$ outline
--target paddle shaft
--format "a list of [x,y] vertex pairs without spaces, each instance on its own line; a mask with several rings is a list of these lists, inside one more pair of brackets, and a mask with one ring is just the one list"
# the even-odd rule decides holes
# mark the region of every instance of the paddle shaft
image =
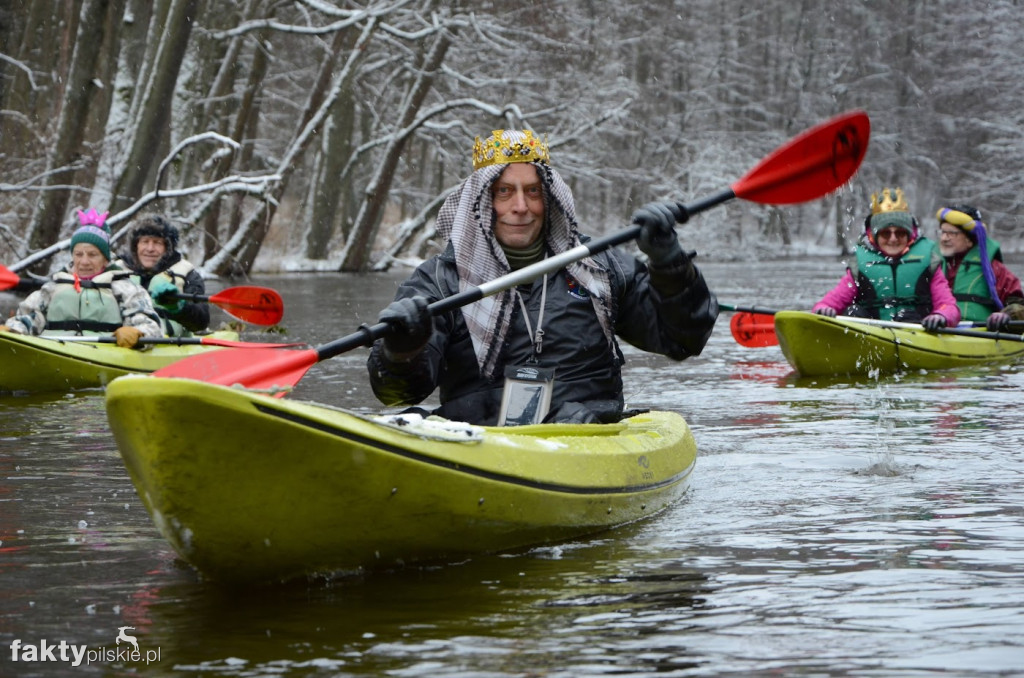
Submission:
[[[230,348],[288,348],[305,345],[301,343],[264,343],[237,341],[208,336],[170,337],[143,337],[138,338],[138,344],[153,345],[196,345],[219,346]],[[116,343],[116,338],[112,335],[41,335],[40,338],[61,342],[102,343]]]
[[[779,309],[772,309],[755,306],[744,306],[719,303],[719,309],[727,311],[768,315],[774,315],[778,313]],[[1012,330],[1020,329],[1024,333],[1024,320],[1012,320],[1004,326]],[[986,327],[986,322],[961,322],[958,328]],[[842,316],[845,318],[864,320],[851,316]],[[915,326],[913,323],[907,323],[910,325]]]
[[[626,229],[585,243],[513,272],[429,304],[428,309],[431,316],[437,316],[462,307],[511,288],[528,283],[547,274],[555,272],[574,262],[636,239],[642,230],[638,224]],[[333,357],[362,346],[370,346],[379,338],[386,336],[395,328],[386,322],[372,325],[362,325],[356,332],[315,348],[318,362]],[[683,223],[690,217],[736,197],[731,188],[687,205],[678,204],[684,216],[678,222]]]
[[932,333],[955,335],[996,340],[1004,340],[1024,342],[1024,335],[1019,335],[1002,332],[984,332],[967,329],[943,327],[932,330],[925,330],[919,323],[912,323],[846,316],[837,316],[836,320],[852,321],[864,324],[886,328],[916,330],[920,330]]
[[741,306],[719,303],[719,308],[722,310],[745,313],[749,313],[767,315],[774,315],[779,311],[775,309],[770,309],[753,306]]
[[[688,205],[676,204],[677,222],[686,222],[690,216],[736,198],[767,204],[793,204],[819,198],[839,188],[849,180],[859,167],[867,147],[871,124],[863,111],[854,111],[837,117],[799,135],[777,149],[730,187]],[[281,352],[279,356],[267,355],[262,365],[256,364],[262,356],[229,352],[214,353],[181,360],[156,372],[157,376],[199,379],[224,385],[239,384],[248,387],[279,388],[297,383],[312,365],[360,346],[367,346],[394,331],[393,324],[379,323],[373,325],[363,325],[354,333],[309,350]],[[639,224],[633,224],[627,229],[583,244],[527,267],[429,304],[427,308],[431,316],[447,312],[561,269],[568,264],[637,238],[643,230]]]

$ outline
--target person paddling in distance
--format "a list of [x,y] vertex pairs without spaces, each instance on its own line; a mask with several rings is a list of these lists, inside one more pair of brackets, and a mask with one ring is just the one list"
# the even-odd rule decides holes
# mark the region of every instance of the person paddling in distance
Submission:
[[149,291],[157,311],[161,317],[164,334],[171,337],[184,336],[207,329],[210,319],[209,308],[206,302],[194,302],[178,298],[179,293],[206,295],[205,285],[202,275],[178,250],[179,230],[165,218],[158,215],[146,215],[137,220],[132,229],[127,252],[123,253],[121,264],[135,274],[140,284]]
[[572,192],[549,162],[549,146],[529,130],[496,130],[485,140],[475,139],[472,174],[444,202],[437,217],[437,232],[447,241],[443,252],[420,265],[378,317],[394,331],[373,344],[367,364],[373,391],[386,406],[417,405],[439,388],[440,407],[432,412],[445,418],[479,424],[509,425],[542,422],[612,422],[624,417],[622,354],[615,335],[641,349],[681,360],[702,352],[718,315],[717,301],[689,255],[681,250],[673,225],[686,217],[675,203],[652,203],[636,211],[632,220],[641,227],[638,245],[647,256],[647,264],[620,250],[610,249],[566,265],[562,270],[432,318],[427,305],[580,245],[586,238],[579,233]]
[[936,214],[939,224],[939,249],[943,257],[943,270],[961,312],[962,319],[975,322],[985,321],[989,331],[997,331],[1003,328],[1012,320],[1024,320],[1024,294],[1020,280],[1003,264],[999,243],[988,235],[980,210],[970,205],[954,204],[941,207]]
[[837,285],[812,307],[812,312],[830,317],[838,314],[891,321],[918,323],[930,331],[958,324],[961,315],[947,281],[940,271],[941,259],[932,241],[920,236],[917,220],[910,212],[902,189],[885,188],[881,193],[872,195],[871,213],[865,220],[865,229],[855,253],[855,258]]
[[6,320],[0,330],[29,335],[40,335],[44,330],[49,334],[98,334],[113,333],[119,346],[131,348],[138,346],[140,337],[161,337],[161,330],[158,317],[146,290],[131,280],[130,272],[110,263],[109,235],[105,226],[106,213],[98,214],[94,208],[86,212],[78,211],[80,226],[71,237],[72,258],[71,269],[54,273],[50,280],[20,303],[14,315]]

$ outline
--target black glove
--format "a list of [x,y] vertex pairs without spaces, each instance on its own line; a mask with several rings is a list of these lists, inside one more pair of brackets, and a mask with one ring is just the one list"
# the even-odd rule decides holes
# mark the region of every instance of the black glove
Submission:
[[831,307],[825,306],[820,308],[815,311],[816,314],[832,318],[836,317],[837,311]]
[[993,312],[987,319],[986,326],[989,331],[995,332],[999,331],[1007,326],[1011,319],[1007,313],[1003,312]]
[[674,227],[677,222],[684,223],[689,217],[679,204],[670,202],[650,203],[637,210],[632,217],[632,222],[642,227],[638,239],[638,246],[648,257],[652,267],[663,267],[683,255]]
[[384,338],[384,346],[388,353],[402,355],[417,353],[428,342],[433,330],[432,318],[428,309],[428,301],[421,295],[394,301],[381,312],[377,321],[393,326],[393,331]]
[[945,317],[940,314],[934,313],[928,315],[922,319],[920,324],[928,331],[934,331],[938,329],[946,327],[947,322]]

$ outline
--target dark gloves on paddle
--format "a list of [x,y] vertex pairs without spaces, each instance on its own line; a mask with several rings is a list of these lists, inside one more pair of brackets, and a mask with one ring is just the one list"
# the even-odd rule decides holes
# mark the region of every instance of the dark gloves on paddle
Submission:
[[159,306],[171,313],[175,313],[179,311],[183,308],[185,301],[178,298],[179,290],[177,286],[168,280],[158,279],[151,283],[149,291],[155,305]]
[[381,312],[377,321],[392,325],[393,331],[384,338],[384,347],[391,357],[408,357],[419,352],[429,339],[433,330],[432,318],[428,309],[428,301],[421,295],[394,301]]
[[632,216],[632,223],[639,225],[641,229],[637,242],[640,250],[646,254],[652,267],[663,267],[675,261],[688,259],[681,249],[674,227],[677,222],[684,223],[689,217],[679,204],[670,202],[659,202],[648,204],[638,209]]
[[921,324],[926,330],[931,331],[946,327],[947,321],[943,315],[936,313],[928,315],[921,320]]
[[986,326],[989,331],[995,332],[999,331],[1007,326],[1011,319],[1007,313],[1001,312],[994,312],[987,318]]
[[827,306],[816,309],[815,312],[816,314],[832,318],[836,317],[837,312],[834,308]]

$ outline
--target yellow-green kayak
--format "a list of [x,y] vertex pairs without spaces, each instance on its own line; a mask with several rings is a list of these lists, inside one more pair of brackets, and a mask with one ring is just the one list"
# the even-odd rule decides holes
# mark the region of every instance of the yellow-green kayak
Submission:
[[372,417],[313,403],[283,400],[245,390],[180,379],[134,376],[114,380],[105,391],[110,426],[134,485],[158,529],[185,561],[209,578],[232,583],[277,581],[307,574],[389,568],[408,563],[445,560],[569,539],[644,518],[659,512],[684,493],[696,460],[695,440],[682,416],[670,412],[649,412],[616,424],[540,425],[509,428],[482,427],[411,416]]
[[[150,373],[185,357],[212,350],[221,350],[220,346],[201,344],[172,345],[164,344],[149,345],[143,350],[122,348],[110,343],[78,341],[82,337],[70,337],[65,340],[21,335],[10,332],[0,332],[0,392],[45,392],[104,387],[115,378],[131,373]],[[239,339],[237,332],[218,332],[208,335],[210,339],[228,342]]]
[[925,370],[942,370],[990,363],[1007,362],[1024,357],[1024,341],[988,338],[983,331],[969,331],[963,334],[927,332],[920,325],[864,319],[830,318],[802,311],[781,311],[775,314],[774,327],[784,356],[801,376],[867,375]]

